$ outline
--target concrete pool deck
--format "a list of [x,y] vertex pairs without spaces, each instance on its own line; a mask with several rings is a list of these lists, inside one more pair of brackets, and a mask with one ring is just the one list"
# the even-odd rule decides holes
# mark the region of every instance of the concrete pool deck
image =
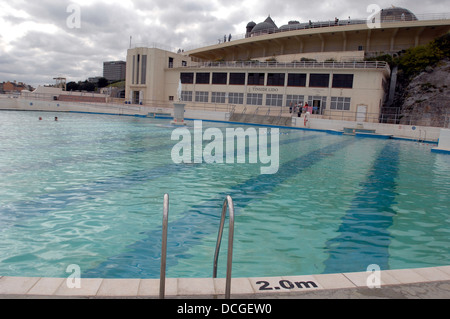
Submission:
[[[398,270],[388,270],[379,272],[379,277],[380,288],[369,288],[366,283],[376,283],[368,272],[298,276],[249,278],[232,278],[231,299],[301,299],[305,298],[360,299],[384,298],[389,299],[450,299],[450,266],[439,267]],[[81,288],[69,288],[65,278],[0,277],[0,299],[39,299],[43,298],[68,299],[105,299],[114,298],[137,299],[159,299],[159,279],[81,279]],[[205,278],[201,279],[191,278],[166,279],[166,299],[223,299],[225,290],[225,279],[219,279]]]

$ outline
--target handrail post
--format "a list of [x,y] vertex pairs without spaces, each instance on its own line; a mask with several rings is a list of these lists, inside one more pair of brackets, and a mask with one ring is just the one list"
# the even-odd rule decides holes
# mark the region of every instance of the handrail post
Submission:
[[162,240],[161,261],[160,284],[160,299],[165,299],[165,293],[166,271],[166,266],[167,248],[168,226],[169,204],[169,195],[165,193],[164,200],[163,220],[162,231]]
[[230,299],[231,291],[232,261],[233,248],[234,232],[234,205],[231,196],[227,196],[224,202],[223,206],[221,219],[214,260],[213,277],[214,279],[217,278],[217,268],[220,249],[223,232],[224,227],[227,208],[229,209],[229,232],[228,245],[227,268],[226,278],[225,297],[226,299]]

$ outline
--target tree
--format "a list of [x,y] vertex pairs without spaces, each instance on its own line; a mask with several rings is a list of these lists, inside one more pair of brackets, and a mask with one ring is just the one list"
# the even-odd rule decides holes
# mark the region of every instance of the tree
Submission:
[[85,81],[80,83],[80,90],[85,91],[92,92],[96,90],[96,88],[95,84],[87,81]]
[[77,91],[81,88],[79,88],[79,84],[75,82],[72,81],[72,82],[67,83],[66,87],[66,91]]
[[109,85],[109,81],[104,77],[100,78],[98,81],[98,85],[97,83],[98,88],[103,88]]
[[399,59],[399,65],[400,69],[404,72],[407,77],[411,77],[416,75],[425,70],[426,67],[429,66],[433,67],[440,61],[446,57],[450,57],[450,34],[444,35],[431,42],[427,45],[413,48],[407,50]]

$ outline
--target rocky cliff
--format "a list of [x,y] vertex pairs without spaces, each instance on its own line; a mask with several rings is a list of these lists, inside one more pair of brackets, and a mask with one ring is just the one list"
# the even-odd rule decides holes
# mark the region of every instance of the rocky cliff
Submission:
[[450,59],[444,59],[433,67],[429,66],[422,72],[418,75],[412,78],[408,85],[399,92],[401,117],[400,124],[407,124],[442,127],[449,127],[450,123]]

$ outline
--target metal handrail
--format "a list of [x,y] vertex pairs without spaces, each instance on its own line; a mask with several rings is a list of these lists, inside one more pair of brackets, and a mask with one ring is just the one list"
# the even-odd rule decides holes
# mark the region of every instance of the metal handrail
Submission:
[[[335,18],[327,21],[312,21],[310,25],[309,22],[290,25],[286,25],[279,28],[267,29],[252,34],[244,33],[232,35],[232,41],[222,42],[218,45],[226,46],[235,41],[262,35],[275,34],[292,31],[322,28],[340,28],[349,25],[362,25],[367,24],[368,20],[367,18],[358,18],[354,19],[341,19],[336,23]],[[415,17],[419,20],[413,20],[413,22],[418,22],[440,20],[446,20],[450,19],[450,13],[446,12],[438,13],[415,14]],[[193,44],[183,48],[188,55],[190,52],[204,47],[217,45],[217,40]],[[406,19],[398,15],[390,18],[393,20],[385,19],[380,20],[382,24],[389,23],[411,23],[411,19]]]
[[219,231],[216,248],[214,260],[213,279],[217,278],[217,271],[218,261],[223,232],[227,208],[229,209],[229,232],[228,245],[227,268],[226,279],[225,298],[230,300],[231,290],[232,261],[233,248],[234,230],[234,205],[231,196],[227,196],[224,202],[223,206],[221,219]]
[[166,271],[166,266],[167,248],[168,226],[169,204],[169,195],[165,193],[164,200],[163,218],[162,233],[162,242],[161,261],[160,284],[160,299],[165,299],[165,293]]
[[241,62],[237,61],[223,62],[200,62],[185,66],[179,66],[180,69],[210,68],[287,68],[299,68],[316,69],[320,68],[335,69],[388,69],[390,68],[388,63],[383,61],[367,61],[331,62],[304,61],[286,62],[263,62],[256,60],[246,61]]

